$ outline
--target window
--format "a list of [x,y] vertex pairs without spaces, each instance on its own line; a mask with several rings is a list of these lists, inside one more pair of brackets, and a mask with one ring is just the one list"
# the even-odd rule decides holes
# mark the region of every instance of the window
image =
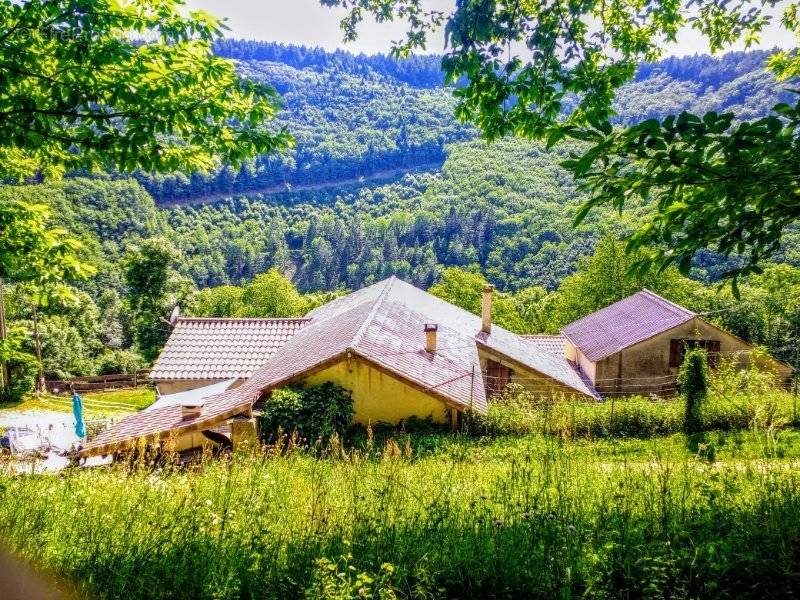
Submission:
[[674,339],[670,340],[670,354],[669,367],[674,368],[681,367],[687,349],[700,348],[704,349],[708,355],[708,364],[712,367],[716,367],[720,353],[720,340]]
[[513,372],[510,368],[505,366],[498,362],[488,359],[486,369],[486,383],[487,391],[490,396],[501,393],[510,382]]

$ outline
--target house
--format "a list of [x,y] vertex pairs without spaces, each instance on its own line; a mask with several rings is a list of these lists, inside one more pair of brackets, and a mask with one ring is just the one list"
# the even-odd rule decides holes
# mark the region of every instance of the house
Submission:
[[464,412],[486,413],[490,395],[515,382],[537,392],[568,394],[593,400],[599,396],[588,381],[564,356],[539,348],[534,343],[491,323],[493,288],[484,290],[481,316],[476,316],[393,277],[333,301],[310,312],[304,319],[180,319],[151,374],[162,392],[179,393],[178,401],[164,402],[150,409],[127,417],[97,436],[82,453],[87,456],[128,448],[145,438],[157,443],[171,438],[177,451],[226,438],[235,445],[239,439],[253,438],[256,411],[274,389],[289,385],[334,382],[351,391],[354,405],[354,421],[361,424],[394,423],[414,417],[457,426]]
[[[752,347],[742,340],[707,321],[697,314],[646,289],[567,325],[561,330],[562,336],[553,336],[562,340],[565,357],[574,364],[600,394],[633,394],[648,393],[667,394],[675,391],[678,371],[687,348],[699,347],[707,350],[711,366],[715,365],[721,356],[733,357],[743,368],[750,363]],[[792,368],[779,361],[766,357],[764,365],[774,370],[781,379],[789,379]],[[528,342],[555,347],[559,342],[555,339],[545,342],[542,336],[530,336],[539,339]]]

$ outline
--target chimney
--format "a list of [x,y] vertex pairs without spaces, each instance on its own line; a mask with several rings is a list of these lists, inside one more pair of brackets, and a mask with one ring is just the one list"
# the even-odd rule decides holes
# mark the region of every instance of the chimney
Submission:
[[481,318],[482,316],[482,322],[481,331],[487,334],[491,332],[492,318],[492,298],[494,290],[494,286],[488,285],[484,287],[483,293]]
[[203,405],[204,404],[202,400],[186,400],[181,403],[181,415],[184,420],[198,417],[202,415]]
[[436,353],[437,343],[437,338],[438,324],[433,324],[427,323],[423,325],[426,336],[426,341],[425,348],[427,352],[432,353]]

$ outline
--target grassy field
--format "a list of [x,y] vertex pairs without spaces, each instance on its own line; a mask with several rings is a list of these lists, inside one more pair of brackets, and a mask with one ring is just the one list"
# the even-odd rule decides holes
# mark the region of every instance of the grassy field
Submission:
[[61,476],[0,475],[0,532],[13,551],[57,577],[81,598],[430,598],[539,597],[720,598],[763,597],[796,593],[800,581],[800,431],[784,427],[777,431],[709,432],[690,438],[681,434],[645,439],[569,440],[550,435],[487,437],[416,433],[384,438],[363,437],[357,451],[331,446],[323,456],[296,449],[242,452],[227,460],[210,460],[191,470],[137,463],[100,470],[73,470]]
[[[123,413],[134,412],[150,405],[155,401],[155,391],[148,387],[140,387],[135,389],[126,389],[102,392],[82,393],[85,413],[87,418],[92,418]],[[29,396],[23,402],[0,404],[0,410],[27,411],[45,411],[72,412],[72,401],[70,395],[59,395],[43,394]]]

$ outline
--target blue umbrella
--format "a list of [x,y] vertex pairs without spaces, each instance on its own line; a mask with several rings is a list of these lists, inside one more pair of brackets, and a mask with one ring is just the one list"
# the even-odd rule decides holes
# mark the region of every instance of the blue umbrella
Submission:
[[82,398],[76,393],[73,393],[72,402],[73,400],[73,413],[76,421],[75,430],[77,436],[82,439],[86,437],[85,427],[84,423],[83,414]]

